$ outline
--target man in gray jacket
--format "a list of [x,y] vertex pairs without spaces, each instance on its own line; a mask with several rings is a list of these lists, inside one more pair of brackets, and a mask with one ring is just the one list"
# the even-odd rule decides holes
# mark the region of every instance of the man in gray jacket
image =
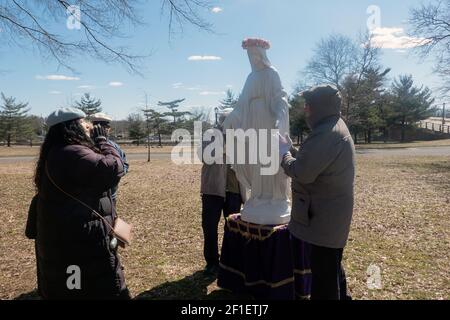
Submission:
[[282,165],[287,175],[292,178],[292,216],[289,229],[293,237],[311,245],[312,293],[311,300],[343,300],[347,299],[345,274],[341,262],[344,248],[348,239],[353,210],[354,196],[355,161],[355,150],[353,140],[345,122],[340,118],[341,104],[341,97],[339,91],[331,86],[326,85],[315,87],[300,94],[305,99],[305,112],[308,125],[313,131],[298,151],[290,149],[292,145],[289,138],[280,140],[280,151],[282,158]]
[[[217,276],[219,269],[218,227],[221,215],[226,219],[229,215],[239,213],[243,202],[240,186],[235,174],[230,165],[225,164],[213,164],[211,165],[204,163],[202,167],[201,174],[202,215],[202,226],[204,237],[204,257],[206,262],[205,273],[212,276]],[[217,129],[222,130],[221,126],[227,114],[223,114],[220,119]],[[204,142],[201,150],[203,153],[203,149],[211,142]],[[200,155],[202,159],[204,155]]]

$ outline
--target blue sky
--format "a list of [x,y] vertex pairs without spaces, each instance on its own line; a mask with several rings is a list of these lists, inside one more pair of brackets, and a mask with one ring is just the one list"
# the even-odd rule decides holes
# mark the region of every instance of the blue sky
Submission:
[[[126,43],[135,53],[153,53],[143,62],[144,77],[130,74],[121,65],[110,65],[84,57],[73,60],[72,65],[78,70],[76,74],[40,57],[32,48],[3,47],[0,51],[0,70],[8,70],[0,75],[0,91],[28,102],[32,113],[45,116],[58,107],[67,106],[85,91],[102,100],[104,111],[111,114],[115,119],[124,119],[129,113],[138,111],[144,101],[144,96],[147,91],[150,106],[155,106],[158,100],[168,101],[173,99],[186,98],[183,110],[199,107],[214,108],[223,97],[224,92],[229,88],[236,92],[240,91],[250,70],[246,53],[241,47],[242,38],[259,37],[270,40],[272,47],[268,53],[270,60],[279,71],[285,88],[290,94],[299,77],[299,73],[313,53],[314,44],[321,38],[333,33],[340,33],[356,38],[359,32],[366,30],[368,15],[366,11],[371,4],[380,7],[381,25],[379,29],[379,39],[387,48],[383,49],[382,63],[392,68],[391,77],[401,74],[412,74],[417,82],[433,88],[438,85],[438,79],[432,75],[432,61],[422,62],[402,44],[402,28],[407,29],[406,21],[410,8],[421,4],[419,0],[400,1],[384,0],[373,1],[359,0],[334,1],[328,0],[303,1],[297,0],[224,0],[215,2],[217,8],[212,11],[204,11],[204,17],[214,24],[215,33],[200,32],[192,27],[185,28],[184,34],[169,38],[167,19],[160,16],[160,1],[154,1],[155,5],[148,5],[140,10],[146,25],[135,28],[124,27],[123,32],[131,35],[130,39],[116,41],[116,45]],[[211,56],[218,60],[195,60],[194,56]],[[61,32],[80,32],[65,30]]]

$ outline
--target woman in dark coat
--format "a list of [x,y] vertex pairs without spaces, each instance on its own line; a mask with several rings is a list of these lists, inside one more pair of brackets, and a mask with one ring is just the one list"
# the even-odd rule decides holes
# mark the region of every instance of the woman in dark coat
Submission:
[[[118,183],[123,173],[123,163],[114,148],[107,144],[101,130],[95,128],[92,140],[90,124],[84,120],[84,113],[72,108],[65,108],[52,113],[47,120],[49,130],[42,147],[35,174],[35,184],[38,192],[35,203],[35,229],[38,288],[40,295],[45,299],[116,299],[129,298],[129,293],[126,287],[122,268],[117,252],[117,246],[109,225],[113,226],[116,214],[109,190]],[[108,223],[99,218],[88,208],[70,196],[77,198],[102,215]]]

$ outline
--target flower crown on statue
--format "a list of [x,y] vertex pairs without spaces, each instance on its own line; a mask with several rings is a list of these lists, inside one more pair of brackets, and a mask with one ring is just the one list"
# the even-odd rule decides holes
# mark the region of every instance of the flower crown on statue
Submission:
[[255,38],[247,38],[243,40],[242,45],[243,49],[247,49],[251,47],[260,47],[267,50],[268,48],[269,50],[271,46],[269,41],[263,39]]

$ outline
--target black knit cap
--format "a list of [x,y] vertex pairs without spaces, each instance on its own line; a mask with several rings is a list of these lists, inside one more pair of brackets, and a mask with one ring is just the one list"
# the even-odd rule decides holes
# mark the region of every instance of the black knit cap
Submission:
[[339,116],[341,111],[342,100],[341,95],[338,89],[331,85],[320,85],[299,93],[298,95],[304,98],[305,103],[309,105],[311,109],[311,113],[310,120],[312,126],[313,126],[323,119],[330,116]]
[[299,96],[304,97],[305,101],[311,108],[327,106],[332,109],[339,110],[340,112],[342,99],[338,89],[336,87],[329,85],[320,85],[299,93]]

